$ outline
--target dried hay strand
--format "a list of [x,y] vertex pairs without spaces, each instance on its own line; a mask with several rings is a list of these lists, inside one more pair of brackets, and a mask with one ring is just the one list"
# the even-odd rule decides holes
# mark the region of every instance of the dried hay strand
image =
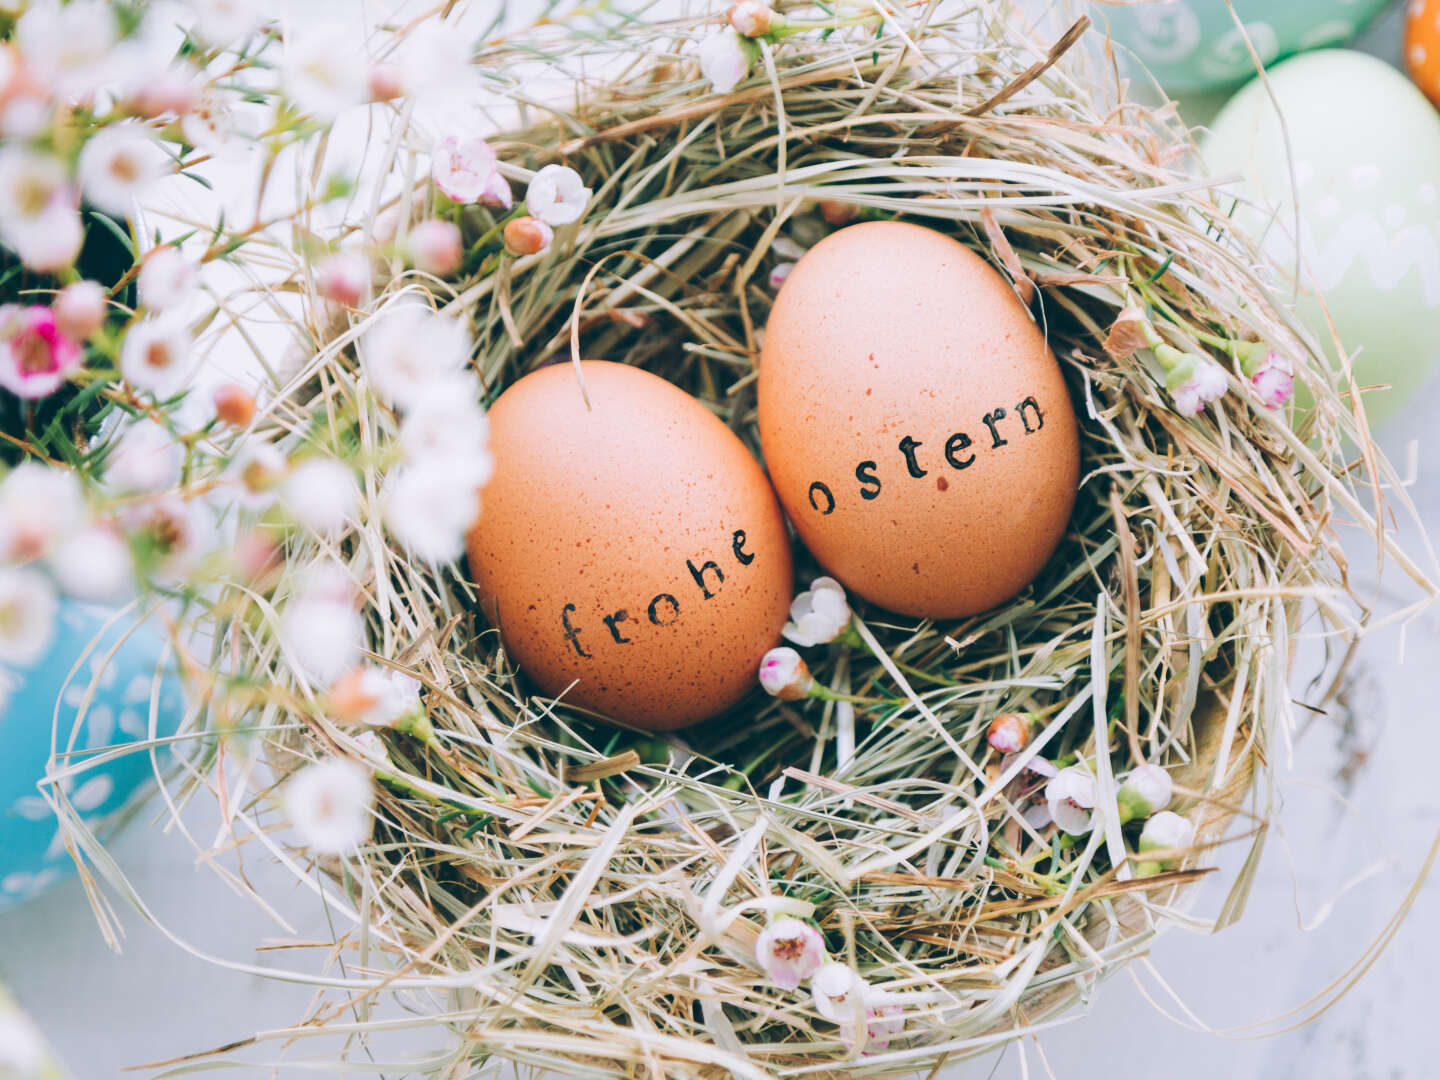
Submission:
[[[1263,837],[1264,801],[1252,798],[1271,746],[1295,725],[1287,677],[1299,631],[1346,641],[1369,615],[1348,589],[1336,522],[1354,523],[1425,592],[1426,576],[1381,529],[1381,493],[1399,482],[1368,441],[1355,387],[1287,308],[1287,290],[1253,242],[1230,231],[1225,202],[1187,171],[1187,135],[1172,115],[1125,102],[1113,70],[1066,36],[1035,37],[1006,2],[863,6],[886,14],[766,44],[752,79],[721,95],[700,80],[691,48],[716,22],[563,19],[487,45],[476,60],[522,118],[491,141],[514,179],[556,160],[578,169],[595,193],[589,212],[545,253],[478,267],[456,283],[391,269],[371,314],[333,316],[300,270],[287,287],[304,299],[309,363],[278,387],[256,429],[280,439],[389,444],[397,419],[368,390],[356,348],[370,318],[416,296],[471,326],[474,363],[491,398],[537,365],[587,356],[645,366],[699,397],[756,452],[754,376],[770,293],[763,280],[790,240],[812,241],[825,230],[816,201],[927,224],[963,240],[1009,278],[1044,330],[1065,372],[1082,425],[1082,487],[1066,540],[1038,581],[1003,607],[954,624],[918,623],[859,606],[862,648],[836,644],[812,666],[823,685],[863,700],[795,707],[755,693],[727,718],[664,738],[622,730],[529,691],[485,623],[464,576],[418,563],[395,545],[377,514],[332,544],[292,539],[287,563],[338,558],[363,596],[372,656],[421,680],[432,736],[385,732],[374,839],[352,857],[329,861],[342,945],[361,947],[364,962],[313,980],[326,994],[305,1023],[245,1043],[381,1032],[368,1009],[393,994],[455,1044],[424,1073],[458,1077],[490,1057],[574,1077],[906,1076],[1037,1030],[1149,945],[1232,824]],[[214,743],[263,747],[282,775],[308,760],[365,753],[285,662],[274,633],[273,598],[234,588],[212,608],[213,656],[195,659],[218,706]],[[814,919],[832,956],[854,965],[898,1024],[883,1037],[858,1037],[761,977],[752,948],[769,915]],[[1166,873],[1138,876],[1115,804],[1116,778],[1143,761],[1171,766],[1198,840]],[[1103,347],[1119,312],[1138,303],[1170,344],[1224,364],[1230,392],[1194,419],[1178,415],[1147,352],[1112,355]],[[1095,830],[1071,842],[1024,820],[1025,766],[1036,757],[1089,762],[1100,786]],[[1261,409],[1222,344],[1259,341],[1287,356],[1315,404],[1302,413]],[[579,78],[582,57],[635,57],[561,111],[528,101],[526,75],[536,64]],[[431,194],[398,114],[382,156],[405,191],[346,227],[367,236],[388,206],[404,213]],[[1004,766],[984,740],[992,717],[1017,710],[1041,717],[1031,743]],[[1249,878],[1241,873],[1215,925],[1237,917]],[[377,448],[363,486],[372,510],[385,460]],[[495,225],[477,206],[463,215],[470,239]],[[246,805],[243,842],[263,837],[259,808]],[[185,783],[200,785],[214,757],[196,756]]]

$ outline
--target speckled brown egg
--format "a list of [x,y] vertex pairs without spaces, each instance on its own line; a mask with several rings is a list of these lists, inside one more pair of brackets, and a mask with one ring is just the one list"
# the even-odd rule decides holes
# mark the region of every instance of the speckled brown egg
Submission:
[[980,612],[1011,598],[1040,572],[1064,534],[1078,484],[1079,444],[1074,410],[1064,379],[1040,329],[1004,279],[966,246],[930,228],[900,222],[870,222],[838,230],[812,248],[792,271],[778,295],[767,325],[758,382],[760,434],[773,485],[797,532],[822,565],[848,588],[882,607],[911,616],[953,618]]
[[469,563],[484,608],[522,672],[544,693],[634,726],[661,731],[691,724],[723,711],[755,686],[759,660],[778,640],[793,592],[792,558],[782,515],[762,468],[736,435],[701,403],[669,382],[642,370],[610,362],[584,362],[580,366],[591,406],[587,409],[573,365],[550,366],[522,378],[502,393],[489,412],[494,475],[484,490],[481,516],[468,538]]

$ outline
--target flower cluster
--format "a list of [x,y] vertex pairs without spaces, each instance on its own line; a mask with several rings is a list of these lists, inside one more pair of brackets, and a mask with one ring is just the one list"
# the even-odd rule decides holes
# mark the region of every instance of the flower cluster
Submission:
[[[1195,417],[1227,393],[1229,382],[1225,369],[1213,360],[1199,353],[1182,351],[1164,341],[1143,308],[1132,303],[1117,315],[1104,344],[1110,355],[1126,357],[1147,349],[1161,369],[1176,412],[1185,417]],[[1283,407],[1293,396],[1293,365],[1279,352],[1261,343],[1220,339],[1199,331],[1197,335],[1236,359],[1252,393],[1263,408],[1274,410]]]
[[760,54],[760,43],[776,44],[792,35],[815,29],[831,32],[848,25],[874,26],[875,17],[869,12],[854,16],[839,16],[813,21],[790,18],[775,10],[771,0],[739,0],[727,9],[723,27],[703,38],[698,46],[698,57],[702,75],[717,93],[729,93],[747,77]]
[[[478,204],[505,214],[497,226],[505,251],[514,256],[536,255],[546,250],[554,240],[554,229],[580,220],[592,196],[578,172],[567,166],[552,163],[541,168],[530,179],[523,204],[516,207],[509,180],[501,173],[497,154],[483,139],[448,136],[439,142],[433,152],[432,177],[436,187],[447,202],[457,207]],[[462,264],[459,230],[433,218],[417,225],[411,235],[412,248],[417,244],[416,233],[426,237],[419,244],[442,250],[445,269],[434,271],[444,277]],[[476,245],[480,255],[496,230],[492,229]]]
[[[579,173],[563,163],[507,164],[474,132],[445,135],[428,148],[429,186],[391,204],[361,231],[318,224],[313,211],[356,190],[366,177],[325,173],[324,133],[356,109],[402,110],[428,95],[445,101],[472,91],[478,80],[467,43],[435,19],[405,29],[374,54],[345,43],[352,27],[310,28],[266,20],[259,0],[190,0],[180,12],[91,0],[33,0],[0,26],[0,258],[24,271],[0,297],[0,409],[21,423],[0,450],[0,663],[26,664],[44,655],[63,596],[111,602],[141,592],[147,608],[177,597],[193,612],[265,607],[252,633],[274,636],[276,664],[261,680],[282,693],[292,680],[329,723],[363,728],[367,772],[386,756],[373,728],[433,740],[417,680],[366,653],[371,566],[347,561],[354,531],[378,520],[413,559],[438,565],[459,558],[492,470],[483,388],[471,361],[475,346],[467,321],[440,310],[460,278],[483,279],[505,259],[539,255],[584,218],[593,196]],[[211,271],[224,261],[236,265],[266,299],[298,292],[298,356],[221,377],[210,350],[238,320]],[[283,800],[304,841],[319,854],[352,847],[369,812],[354,770],[321,762],[296,775]],[[242,163],[255,162],[254,218],[234,225],[216,204],[213,222],[167,235],[146,216],[172,203],[169,188],[208,189],[207,162]],[[295,417],[285,387],[300,370],[331,364],[346,388],[320,415]],[[314,154],[315,190],[288,202],[269,188],[272,161],[290,149]],[[209,673],[205,693],[218,695],[229,677]],[[268,244],[265,257],[248,259],[253,244]]]
[[846,964],[829,960],[822,934],[811,922],[783,915],[773,919],[757,938],[755,949],[756,957],[768,981],[780,989],[792,991],[809,980],[813,1005],[821,1017],[838,1025],[842,1041],[854,1046],[859,1032],[864,1031],[862,1048],[873,1051],[885,1049],[891,1040],[903,1033],[904,1025],[901,1008],[875,991],[855,969]]

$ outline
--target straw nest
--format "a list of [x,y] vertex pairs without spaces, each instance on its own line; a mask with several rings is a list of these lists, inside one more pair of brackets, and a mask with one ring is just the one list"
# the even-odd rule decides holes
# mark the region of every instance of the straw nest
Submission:
[[[1005,3],[903,6],[891,16],[767,44],[747,82],[718,95],[700,78],[693,45],[721,21],[614,21],[602,31],[552,23],[488,44],[476,61],[522,119],[491,141],[513,179],[556,160],[578,169],[596,194],[587,215],[541,256],[505,260],[456,283],[398,271],[384,281],[374,309],[420,294],[473,326],[476,367],[492,397],[535,366],[585,355],[645,366],[701,398],[756,452],[754,377],[781,238],[811,243],[827,229],[816,202],[925,223],[963,240],[1006,275],[1048,333],[1082,421],[1082,486],[1066,540],[1035,584],[1002,608],[954,624],[919,623],[860,606],[864,645],[810,651],[817,679],[875,703],[785,705],[756,691],[729,718],[663,738],[618,729],[533,695],[486,627],[463,575],[409,560],[376,522],[322,550],[293,538],[287,561],[339,556],[363,591],[373,653],[422,680],[433,740],[387,731],[374,839],[355,856],[324,864],[353,906],[355,925],[336,928],[365,961],[324,983],[340,995],[283,1038],[370,1031],[368,1006],[391,993],[457,1038],[435,1075],[456,1076],[492,1056],[575,1076],[899,1075],[997,1046],[1085,996],[1099,978],[1143,952],[1227,827],[1247,839],[1262,833],[1263,801],[1251,799],[1271,739],[1290,725],[1289,654],[1302,607],[1324,628],[1354,630],[1333,520],[1374,528],[1386,464],[1370,450],[1353,385],[1286,308],[1287,293],[1253,243],[1229,230],[1225,203],[1191,176],[1188,136],[1171,115],[1126,102],[1113,66],[1080,30],[1048,36],[1024,27]],[[354,347],[365,317],[329,318],[318,303],[307,309],[309,364],[279,389],[259,427],[288,436],[385,444],[397,422],[365,389]],[[752,950],[767,917],[780,911],[812,919],[901,1024],[884,1039],[849,1037],[800,993],[766,984]],[[215,657],[289,690],[249,709],[282,773],[305,760],[361,752],[288,671],[238,594],[216,629]],[[1160,874],[1135,874],[1134,833],[1114,812],[1116,779],[1142,760],[1171,767],[1198,842]],[[1170,343],[1226,365],[1231,391],[1195,419],[1178,415],[1148,351],[1113,356],[1103,346],[1119,311],[1138,303]],[[1022,821],[1026,761],[1035,756],[1087,763],[1101,788],[1095,829],[1071,842]],[[1312,403],[1303,412],[1263,410],[1218,341],[1260,341],[1290,357]],[[541,66],[573,76],[599,55],[615,61],[558,112],[528,103],[526,74]],[[984,737],[992,717],[1013,710],[1040,715],[1034,740],[1004,769]],[[419,202],[431,198],[398,116],[386,160]],[[1248,874],[1242,871],[1215,924],[1239,913]],[[478,236],[493,220],[473,207],[465,228]],[[837,733],[853,725],[854,751],[837,750]]]

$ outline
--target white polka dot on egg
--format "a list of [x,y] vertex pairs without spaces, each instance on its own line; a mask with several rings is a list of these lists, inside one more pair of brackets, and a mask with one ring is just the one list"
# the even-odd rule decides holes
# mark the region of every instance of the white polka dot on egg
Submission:
[[1375,187],[1381,179],[1381,173],[1379,167],[1372,163],[1368,163],[1353,166],[1350,173],[1351,182],[1357,190],[1365,190]]

